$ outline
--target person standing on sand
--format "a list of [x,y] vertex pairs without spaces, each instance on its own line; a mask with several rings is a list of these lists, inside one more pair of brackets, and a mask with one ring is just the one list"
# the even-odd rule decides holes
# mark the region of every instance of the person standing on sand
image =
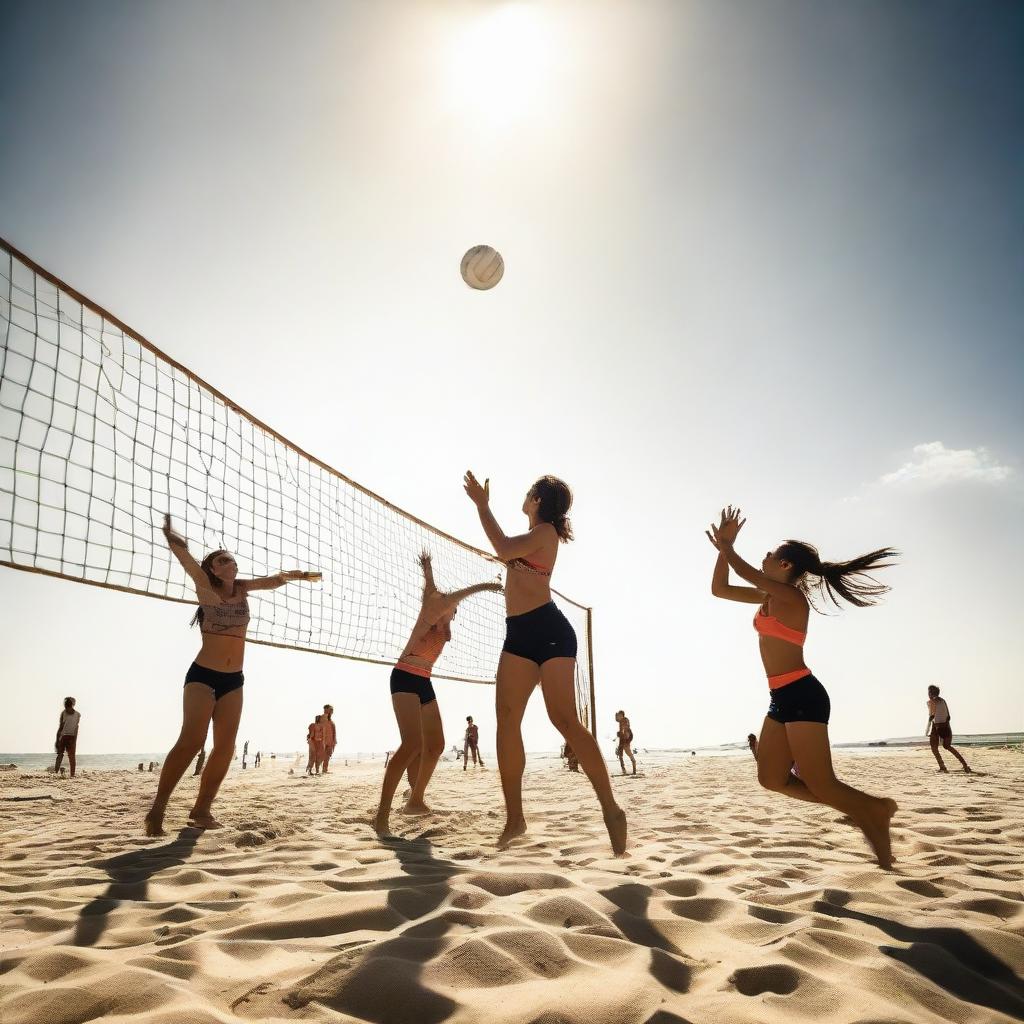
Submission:
[[476,506],[481,525],[498,558],[507,565],[506,600],[506,635],[499,662],[496,681],[497,738],[496,751],[506,810],[506,824],[497,842],[500,849],[528,831],[522,804],[522,780],[526,765],[521,723],[529,700],[539,681],[549,719],[572,747],[596,794],[614,854],[623,854],[627,845],[627,817],[615,800],[608,771],[596,740],[579,720],[575,699],[577,640],[574,628],[552,599],[551,579],[560,545],[573,539],[569,515],[573,494],[565,482],[549,474],[536,480],[525,496],[520,510],[528,518],[529,531],[517,536],[506,536],[489,507],[489,479],[481,485],[472,472],[466,471],[463,489]]
[[478,742],[479,731],[471,716],[467,716],[467,726],[464,738],[464,746],[462,754],[464,772],[468,766],[468,757],[471,752],[474,765],[479,762],[480,767],[484,767],[484,765],[478,749]]
[[385,767],[380,800],[373,827],[379,837],[390,835],[389,820],[392,801],[402,775],[408,768],[411,790],[402,813],[412,815],[430,814],[430,809],[425,803],[425,791],[445,745],[442,723],[436,695],[431,681],[432,669],[452,635],[451,625],[461,601],[477,593],[488,591],[500,592],[502,588],[498,582],[476,584],[451,593],[439,591],[434,582],[431,554],[424,550],[418,558],[424,578],[420,610],[408,641],[390,675],[391,701],[402,740]]
[[619,761],[622,774],[626,775],[623,755],[628,756],[632,763],[632,775],[636,776],[636,761],[631,746],[633,739],[633,734],[630,723],[623,710],[619,710],[615,716],[618,727],[618,743],[616,754]]
[[309,755],[306,771],[306,775],[320,774],[323,755],[323,738],[322,715],[316,715],[314,721],[309,725],[307,733],[307,740]]
[[[711,584],[712,596],[761,606],[753,618],[771,696],[757,751],[758,781],[764,787],[801,800],[826,804],[848,816],[863,832],[883,869],[892,867],[890,824],[897,807],[894,800],[875,797],[840,782],[834,774],[828,735],[830,699],[824,688],[804,662],[803,651],[814,590],[818,590],[838,605],[838,596],[859,608],[870,605],[889,589],[868,575],[871,570],[886,567],[897,554],[892,548],[882,548],[842,563],[822,562],[816,549],[807,543],[789,540],[765,555],[760,572],[741,558],[733,547],[744,521],[739,510],[729,506],[705,535],[719,552]],[[736,586],[729,584],[729,568],[753,586]],[[800,779],[791,772],[795,761],[799,761]]]
[[754,733],[749,733],[747,739],[748,746],[755,760],[757,759],[757,738]]
[[60,772],[65,752],[68,757],[71,778],[75,777],[76,771],[76,749],[78,732],[81,715],[75,708],[76,700],[72,697],[65,697],[64,702],[64,710],[60,713],[55,742],[56,759],[54,770],[56,774]]
[[327,775],[330,760],[337,743],[336,725],[333,721],[333,706],[326,703],[323,707],[323,715],[320,722],[323,727],[324,742],[322,760],[322,773]]
[[945,699],[940,696],[939,686],[931,685],[928,689],[928,699],[927,704],[929,716],[926,734],[929,738],[932,751],[939,765],[939,771],[943,773],[949,772],[939,752],[939,743],[960,762],[965,773],[971,774],[972,770],[962,756],[952,744],[952,735],[949,709]]
[[170,515],[164,516],[163,532],[171,551],[193,583],[199,605],[192,622],[199,625],[202,636],[201,649],[186,674],[183,691],[183,719],[180,734],[163,764],[154,801],[144,822],[146,836],[162,836],[166,806],[178,782],[202,746],[212,721],[213,745],[201,777],[198,795],[188,817],[192,827],[220,828],[211,808],[231,762],[242,708],[243,664],[247,630],[250,617],[247,595],[251,592],[278,588],[293,580],[319,581],[320,573],[292,570],[264,578],[237,580],[238,566],[233,556],[226,550],[210,551],[199,564],[189,552],[186,539],[172,529]]

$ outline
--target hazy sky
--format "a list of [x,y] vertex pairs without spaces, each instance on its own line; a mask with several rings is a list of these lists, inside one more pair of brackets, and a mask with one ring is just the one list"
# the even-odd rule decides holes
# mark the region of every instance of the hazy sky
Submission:
[[[491,478],[494,510],[507,531],[519,529],[522,492],[539,473],[558,473],[575,488],[577,542],[562,551],[555,585],[592,606],[600,736],[611,736],[615,709],[626,707],[641,748],[734,741],[760,726],[768,699],[748,607],[711,599],[714,552],[702,532],[724,503],[739,502],[750,517],[737,548],[752,561],[787,536],[813,541],[833,560],[891,543],[905,552],[884,606],[812,620],[806,658],[831,692],[837,741],[923,732],[925,686],[942,684],[960,733],[1024,728],[1021,609],[1024,418],[1024,9],[1018,3],[846,2],[312,3],[8,3],[0,43],[0,234],[305,449],[436,526],[482,546],[484,537],[460,483],[466,467]],[[187,608],[0,569],[3,616],[1,750],[48,750],[64,694],[79,697],[83,752],[166,749],[179,728],[182,677],[199,644]],[[250,646],[242,735],[264,749],[301,747],[311,713],[327,699],[339,709],[344,750],[382,750],[397,742],[384,668]],[[468,712],[481,723],[483,750],[493,749],[493,689],[439,682],[442,715],[454,740]],[[485,241],[504,253],[506,277],[493,292],[471,293],[457,275],[462,252]],[[538,694],[524,726],[530,750],[557,745]]]

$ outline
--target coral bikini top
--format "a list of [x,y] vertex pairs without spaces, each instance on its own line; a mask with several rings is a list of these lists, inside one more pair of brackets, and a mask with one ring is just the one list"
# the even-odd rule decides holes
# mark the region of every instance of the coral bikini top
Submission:
[[776,638],[800,647],[804,645],[807,633],[786,626],[776,618],[765,613],[760,607],[753,620],[754,627],[760,636],[766,636]]

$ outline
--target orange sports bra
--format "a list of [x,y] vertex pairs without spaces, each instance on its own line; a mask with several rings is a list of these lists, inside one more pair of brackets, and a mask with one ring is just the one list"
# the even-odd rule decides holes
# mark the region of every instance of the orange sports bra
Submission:
[[516,569],[544,577],[551,577],[554,568],[548,568],[523,558],[517,558],[510,559],[506,564],[509,569]]
[[763,608],[759,608],[753,619],[753,625],[759,635],[777,638],[800,647],[804,645],[807,633],[786,626],[776,618],[765,613]]
[[[433,626],[417,643],[403,653],[396,667],[407,672],[426,678],[430,677],[433,665],[439,657],[448,640],[446,632]],[[424,664],[414,664],[406,661],[407,658],[417,658]]]

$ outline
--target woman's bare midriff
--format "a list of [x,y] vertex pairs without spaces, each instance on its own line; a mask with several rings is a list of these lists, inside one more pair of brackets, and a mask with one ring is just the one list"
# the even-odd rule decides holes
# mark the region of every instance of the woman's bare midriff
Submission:
[[245,635],[237,636],[229,634],[204,634],[201,649],[195,660],[199,666],[220,672],[237,672],[242,669],[245,645]]
[[551,594],[549,578],[533,574],[519,569],[512,568],[507,572],[505,586],[506,608],[508,616],[515,616],[527,613],[550,602]]
[[806,668],[801,648],[793,644],[775,637],[760,636],[759,641],[760,652],[766,675],[775,676]]

